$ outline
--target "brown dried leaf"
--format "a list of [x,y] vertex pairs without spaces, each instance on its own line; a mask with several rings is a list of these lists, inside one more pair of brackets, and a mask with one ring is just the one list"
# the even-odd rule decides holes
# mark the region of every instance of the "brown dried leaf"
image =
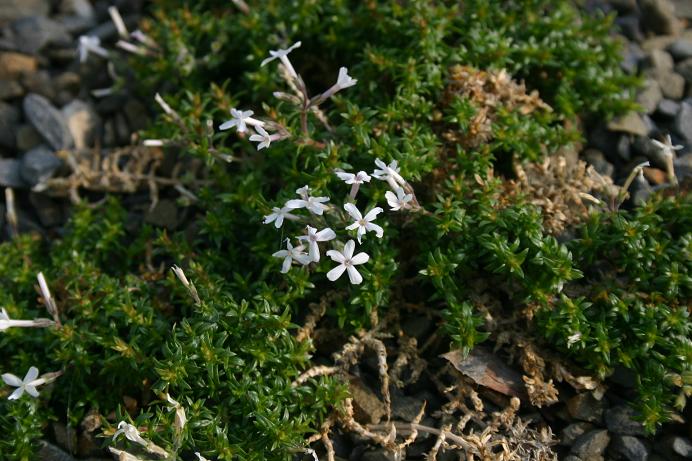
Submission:
[[501,393],[505,395],[522,398],[527,398],[523,388],[521,375],[513,369],[508,366],[495,355],[481,347],[477,347],[464,359],[460,350],[451,351],[441,356],[447,360],[459,371],[469,377],[475,382],[480,385]]

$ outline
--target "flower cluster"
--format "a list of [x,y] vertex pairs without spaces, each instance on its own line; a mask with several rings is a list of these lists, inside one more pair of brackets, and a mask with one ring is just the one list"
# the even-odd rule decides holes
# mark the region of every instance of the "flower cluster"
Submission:
[[[281,207],[273,207],[272,212],[264,217],[264,224],[273,224],[278,229],[287,221],[305,221],[306,233],[295,238],[300,243],[294,246],[290,238],[285,239],[286,248],[275,252],[272,256],[283,259],[281,273],[287,273],[294,263],[303,266],[319,263],[321,256],[319,244],[335,240],[337,236],[336,232],[327,225],[327,217],[347,231],[356,231],[357,244],[362,244],[362,238],[369,232],[373,232],[378,239],[384,236],[384,228],[374,222],[384,210],[376,205],[363,214],[354,203],[360,185],[371,182],[371,175],[363,171],[352,173],[337,170],[335,175],[345,183],[352,186],[348,200],[343,206],[344,214],[335,207],[328,205],[330,198],[325,196],[314,196],[307,185],[296,190],[299,198],[289,200]],[[392,211],[413,209],[415,198],[411,187],[400,174],[397,162],[393,160],[388,166],[378,158],[375,163],[378,168],[373,172],[372,177],[388,182],[396,192],[388,191],[385,195]],[[364,251],[354,255],[356,242],[350,238],[340,250],[334,248],[326,251],[326,255],[338,264],[326,274],[329,281],[336,281],[344,272],[348,273],[351,284],[360,284],[363,279],[355,266],[367,263],[371,257]],[[292,212],[303,208],[309,212],[309,216],[300,216]],[[319,219],[320,225],[313,221]]]
[[[261,67],[276,59],[280,61],[282,75],[294,91],[295,95],[278,92],[274,93],[277,98],[284,99],[296,104],[301,109],[301,118],[302,134],[306,141],[310,141],[308,132],[307,119],[308,112],[319,112],[318,106],[338,92],[355,85],[357,80],[348,75],[347,67],[341,67],[337,77],[337,82],[324,92],[315,97],[310,98],[302,78],[296,71],[288,57],[291,51],[301,46],[301,42],[299,41],[286,49],[270,50],[270,56],[261,62]],[[244,133],[249,132],[248,125],[255,131],[249,137],[250,141],[257,142],[257,151],[267,148],[274,142],[290,138],[291,134],[283,125],[272,121],[264,121],[253,118],[254,112],[250,110],[245,111],[234,108],[230,108],[232,118],[219,126],[219,130],[226,130],[235,127],[238,133]],[[273,130],[271,134],[267,129]]]

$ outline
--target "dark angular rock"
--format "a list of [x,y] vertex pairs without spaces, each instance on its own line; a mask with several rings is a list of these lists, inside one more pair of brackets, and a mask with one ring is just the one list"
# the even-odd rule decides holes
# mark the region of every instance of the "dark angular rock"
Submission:
[[61,23],[51,20],[44,16],[29,16],[13,22],[11,27],[13,35],[13,39],[18,50],[30,54],[36,54],[44,48],[49,45],[70,46],[72,42],[72,37]]
[[0,0],[0,23],[8,22],[31,15],[46,15],[50,12],[51,0]]
[[678,158],[674,160],[674,170],[675,174],[679,181],[681,181],[685,178],[692,177],[692,153],[687,153],[689,154],[682,155]]
[[641,42],[644,38],[640,26],[640,21],[638,15],[626,15],[617,17],[615,23],[618,28],[623,35],[629,40],[636,42]]
[[654,79],[647,79],[642,89],[638,94],[636,100],[638,104],[642,107],[646,114],[653,113],[656,109],[663,96],[659,83]]
[[635,437],[626,435],[614,435],[610,443],[608,451],[616,460],[639,461],[648,461],[650,451],[646,444],[641,440]]
[[642,0],[640,3],[643,24],[644,28],[657,34],[668,35],[676,35],[682,26],[675,16],[674,11],[674,7],[669,0]]
[[34,127],[54,150],[64,149],[72,147],[74,143],[66,122],[62,113],[58,110],[44,97],[36,94],[30,94],[25,97],[23,104],[24,112],[27,119],[31,122]]
[[634,436],[645,436],[646,433],[641,422],[635,420],[636,413],[634,409],[627,405],[619,405],[607,409],[605,413],[605,422],[609,431],[615,434]]
[[598,400],[589,392],[585,392],[574,396],[568,400],[566,405],[569,413],[572,418],[582,421],[597,423],[601,423],[603,414],[604,404],[603,400]]
[[26,152],[32,148],[37,146],[43,142],[42,138],[32,125],[28,124],[23,124],[17,129],[16,138],[17,149],[21,152]]
[[679,60],[687,59],[688,58],[692,58],[692,39],[679,38],[672,44],[666,50],[672,55],[674,59]]
[[568,446],[572,446],[577,439],[594,428],[593,424],[585,422],[577,422],[569,425],[564,428],[560,434],[559,443],[561,445]]
[[10,80],[0,79],[0,100],[6,100],[15,98],[20,97],[24,94],[24,89],[18,82],[14,80]]
[[655,443],[655,447],[657,451],[664,455],[669,459],[692,459],[692,441],[687,437],[676,435],[670,435]]
[[646,136],[648,134],[649,130],[646,124],[639,113],[631,112],[611,121],[607,125],[609,130],[614,131],[628,133],[642,136]]
[[16,132],[18,125],[19,117],[19,113],[16,108],[4,102],[0,102],[0,146],[5,148],[14,149],[16,144]]
[[377,448],[377,449],[364,452],[360,460],[363,461],[397,461],[398,459],[392,451],[382,448]]
[[683,77],[688,84],[692,84],[692,58],[688,58],[678,63],[675,67],[675,72],[683,76]]
[[616,147],[616,151],[618,156],[621,160],[628,161],[631,159],[631,140],[629,135],[623,135],[619,137]]
[[687,101],[682,103],[681,108],[676,117],[674,127],[676,133],[687,143],[692,143],[692,103]]
[[614,167],[611,163],[607,161],[603,153],[595,149],[588,149],[582,153],[583,159],[589,164],[600,174],[606,176],[611,176],[614,172]]
[[21,173],[22,179],[28,183],[30,188],[51,177],[54,172],[61,166],[62,162],[49,148],[44,145],[40,145],[24,154],[21,158]]
[[688,0],[672,0],[673,6],[674,4],[676,14],[679,18],[683,18],[692,19],[692,3]]
[[641,60],[645,57],[645,54],[636,42],[627,42],[626,46],[623,47],[622,56],[621,67],[627,74],[637,74]]
[[21,188],[26,187],[26,185],[22,179],[20,173],[20,162],[15,159],[0,158],[0,187]]
[[656,110],[656,114],[668,118],[674,118],[677,114],[681,107],[681,104],[675,101],[668,99],[664,99],[659,102]]
[[48,71],[44,70],[40,70],[34,73],[22,76],[21,83],[28,92],[37,94],[42,96],[54,102],[56,95],[56,90],[54,85],[55,81],[51,77]]
[[665,72],[673,69],[674,63],[672,56],[666,51],[658,49],[654,49],[647,53],[645,57],[641,62],[642,70],[653,70],[657,72]]
[[610,437],[607,430],[602,429],[599,429],[588,432],[577,439],[572,447],[571,452],[583,460],[590,460],[601,456],[610,441]]
[[682,98],[685,93],[685,85],[686,83],[684,77],[674,72],[673,71],[662,73],[657,76],[657,81],[665,98],[677,100]]

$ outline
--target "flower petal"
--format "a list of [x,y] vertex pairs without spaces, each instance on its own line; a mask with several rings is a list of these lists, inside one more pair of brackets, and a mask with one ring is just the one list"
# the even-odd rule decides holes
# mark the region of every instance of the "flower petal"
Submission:
[[335,250],[330,250],[326,252],[326,255],[330,257],[333,261],[340,263],[342,263],[346,260],[343,254]]
[[344,208],[347,212],[353,219],[357,221],[362,219],[362,215],[355,205],[351,203],[346,203],[345,205],[344,203]]
[[342,264],[341,264],[330,270],[327,274],[327,278],[331,281],[335,281],[340,278],[340,277],[344,272],[346,270],[346,266]]
[[293,199],[286,202],[285,207],[291,209],[296,209],[303,208],[308,204],[305,200],[299,199]]
[[347,269],[350,281],[353,284],[359,284],[361,283],[363,279],[359,272],[358,271],[354,266],[348,266]]
[[39,395],[39,393],[35,387],[31,385],[26,385],[24,389],[27,393],[33,397],[37,398]]
[[358,265],[363,264],[369,261],[369,256],[366,252],[362,252],[350,258],[353,265]]
[[355,244],[354,240],[350,240],[344,245],[343,254],[346,259],[351,259],[355,249]]
[[382,238],[383,234],[383,228],[380,226],[376,224],[369,222],[368,222],[364,228],[368,231],[375,231],[376,235],[378,238]]
[[219,130],[227,130],[237,125],[237,121],[236,119],[232,119],[232,120],[227,121],[222,124],[219,126]]
[[375,219],[379,213],[383,212],[383,209],[380,207],[375,207],[366,214],[364,218],[367,221],[371,221]]
[[13,374],[9,373],[6,373],[2,375],[2,380],[7,384],[14,387],[18,387],[22,385],[22,381],[20,378]]
[[23,380],[26,383],[33,381],[38,377],[39,371],[35,366],[31,366]]
[[290,269],[293,260],[292,255],[289,254],[284,260],[282,264],[281,274],[282,273],[287,273]]
[[318,242],[319,241],[326,241],[334,239],[336,236],[335,232],[330,228],[325,228],[316,234]]
[[8,400],[16,400],[20,398],[23,395],[24,391],[24,387],[18,387],[8,398]]

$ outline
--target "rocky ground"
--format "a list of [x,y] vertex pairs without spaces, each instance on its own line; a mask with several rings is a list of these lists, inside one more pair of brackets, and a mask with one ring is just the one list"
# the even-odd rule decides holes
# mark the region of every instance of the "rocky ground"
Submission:
[[[155,225],[172,228],[180,223],[179,212],[163,187],[160,199],[151,207],[150,188],[142,186],[137,178],[106,184],[101,180],[108,172],[103,160],[117,152],[123,162],[135,161],[146,173],[152,155],[129,149],[141,143],[136,132],[147,125],[153,102],[139,100],[128,88],[128,73],[124,62],[125,50],[114,51],[121,36],[107,8],[116,5],[130,31],[135,29],[142,7],[142,1],[68,0],[0,0],[0,187],[12,191],[0,207],[2,238],[10,238],[14,232],[37,231],[48,236],[59,234],[73,203],[83,198],[94,201],[110,190],[130,192],[126,199],[142,218]],[[619,34],[626,44],[622,65],[629,73],[640,74],[645,82],[637,98],[644,110],[605,124],[597,121],[586,122],[587,141],[580,155],[600,172],[621,185],[634,166],[649,160],[643,178],[634,179],[633,205],[644,200],[655,189],[671,187],[667,161],[651,139],[663,140],[669,133],[674,144],[682,145],[673,162],[677,182],[692,174],[692,0],[614,0],[586,2],[585,9],[616,12]],[[491,426],[493,418],[511,406],[512,391],[498,392],[481,385],[473,392],[467,390],[480,379],[464,377],[450,361],[440,357],[448,344],[434,337],[436,319],[414,308],[397,319],[382,322],[393,336],[381,338],[388,350],[400,350],[399,357],[390,357],[390,371],[398,370],[389,388],[391,407],[385,405],[377,353],[365,350],[360,361],[349,369],[357,421],[375,428],[390,410],[393,420],[407,423],[415,419],[425,401],[427,416],[420,422],[435,428],[447,423],[451,404],[467,406],[473,423],[481,428]],[[579,391],[565,383],[559,385],[559,402],[539,409],[523,401],[518,416],[538,430],[514,434],[525,446],[546,444],[566,460],[692,460],[692,426],[685,422],[667,425],[653,437],[647,437],[628,404],[635,398],[633,377],[621,369],[608,381],[606,393]],[[393,460],[395,455],[360,434],[334,429],[330,436],[336,458],[368,461]],[[92,445],[83,450],[69,438],[63,425],[55,423],[53,439],[45,444],[41,459],[66,461],[74,459],[66,450],[80,457],[99,455]],[[315,338],[319,353],[327,360],[348,340],[335,332],[316,332]],[[420,459],[435,448],[439,437],[423,433],[403,451],[406,459]],[[111,55],[109,61],[92,52],[82,61],[78,51],[80,36],[96,36]],[[440,452],[437,457],[442,460],[460,459],[457,451]],[[555,435],[555,444],[541,435],[548,427]],[[452,390],[456,383],[466,383]]]

